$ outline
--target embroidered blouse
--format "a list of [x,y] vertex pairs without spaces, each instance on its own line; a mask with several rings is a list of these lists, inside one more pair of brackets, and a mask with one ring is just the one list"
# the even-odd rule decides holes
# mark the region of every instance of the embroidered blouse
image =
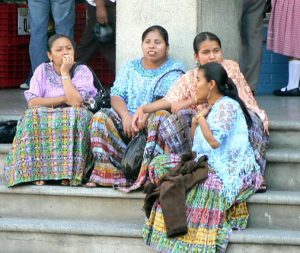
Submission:
[[141,59],[136,59],[129,62],[122,68],[118,74],[113,86],[111,90],[111,96],[118,96],[122,98],[127,105],[128,111],[133,114],[139,106],[144,105],[153,101],[158,97],[162,97],[166,95],[168,91],[178,78],[184,73],[185,69],[184,65],[181,62],[168,59],[163,65],[156,69],[146,69],[143,67]]
[[[263,122],[265,130],[268,130],[268,118],[266,112],[258,107],[258,105],[251,91],[250,87],[244,77],[240,70],[238,63],[232,60],[223,60],[222,64],[226,71],[228,75],[233,81],[236,84],[240,98],[243,100],[247,107],[249,109],[257,113]],[[198,69],[194,69],[189,71],[179,79],[176,83],[167,94],[164,98],[172,103],[182,100],[188,99],[192,97],[196,96],[196,91],[197,87],[196,85],[197,81],[196,77]],[[204,105],[199,105],[198,107],[192,106],[190,109],[197,111],[202,109]]]
[[209,165],[216,173],[223,183],[223,187],[221,191],[230,202],[236,197],[246,180],[253,173],[260,177],[261,177],[260,168],[255,159],[254,152],[250,143],[248,130],[245,118],[242,110],[237,101],[225,96],[214,104],[206,119],[215,139],[219,142],[220,146],[217,148],[213,149],[204,137],[200,126],[197,126],[194,137],[193,146],[192,150],[197,153],[199,157],[204,154],[208,156],[208,161]]
[[[47,98],[51,98],[55,97],[64,96],[64,92],[63,87],[61,76],[58,75],[54,69],[53,64],[49,63],[43,63],[38,66],[33,75],[30,82],[30,89],[24,92],[25,97],[27,101],[38,97]],[[88,98],[93,97],[97,94],[97,90],[93,84],[93,75],[86,65],[80,65],[76,68],[72,82],[73,84],[79,92],[83,100],[87,100]]]

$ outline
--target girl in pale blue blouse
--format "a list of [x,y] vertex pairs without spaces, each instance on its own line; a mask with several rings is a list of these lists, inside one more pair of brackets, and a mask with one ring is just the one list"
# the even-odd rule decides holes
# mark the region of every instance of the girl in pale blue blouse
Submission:
[[169,59],[167,55],[169,46],[167,30],[160,26],[152,26],[145,30],[142,36],[142,43],[143,57],[129,62],[119,72],[111,90],[111,99],[112,109],[103,109],[94,115],[92,122],[91,139],[92,149],[94,156],[95,165],[87,186],[92,187],[99,185],[109,186],[130,187],[123,190],[128,191],[139,188],[146,181],[148,164],[154,156],[164,151],[164,142],[158,132],[159,124],[164,121],[169,114],[168,112],[158,112],[151,115],[145,114],[143,119],[139,120],[139,126],[142,126],[147,134],[147,142],[144,153],[143,161],[139,176],[136,180],[126,178],[121,170],[121,161],[123,157],[129,141],[136,133],[132,126],[132,121],[133,115],[138,107],[151,102],[159,97],[163,97],[175,82],[184,72],[184,67],[182,63]]
[[252,179],[253,174],[260,175],[260,170],[255,158],[253,149],[249,141],[249,129],[252,123],[251,118],[244,104],[239,97],[235,86],[231,79],[227,76],[226,72],[222,66],[216,63],[210,63],[200,67],[198,75],[198,100],[208,99],[208,107],[193,118],[192,125],[192,134],[194,133],[193,151],[196,152],[198,157],[202,155],[207,155],[209,164],[216,174],[222,181],[223,185],[221,191],[230,203],[234,199],[243,188],[244,184],[249,183]]
[[142,57],[129,62],[120,70],[117,77],[111,90],[111,96],[117,96],[124,100],[127,105],[128,110],[130,114],[134,114],[136,110],[139,106],[144,105],[151,102],[157,98],[164,96],[175,82],[184,72],[184,67],[182,63],[169,58],[160,67],[156,69],[147,69],[143,66],[143,62]]

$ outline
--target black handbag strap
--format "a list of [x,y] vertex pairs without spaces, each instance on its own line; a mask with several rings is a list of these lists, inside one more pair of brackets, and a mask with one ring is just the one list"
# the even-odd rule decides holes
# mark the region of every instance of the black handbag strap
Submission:
[[184,73],[186,72],[181,69],[172,69],[168,71],[167,72],[160,76],[155,85],[153,89],[152,98],[153,101],[155,94],[155,92],[162,79],[169,74],[173,72],[178,72],[184,74],[186,74]]
[[76,62],[72,67],[70,72],[71,80],[74,76],[76,68],[80,65],[84,65],[84,66],[88,67],[88,68],[91,72],[93,76],[93,83],[98,92],[100,91],[103,92],[105,91],[105,89],[95,73],[91,67],[85,64],[78,62]]

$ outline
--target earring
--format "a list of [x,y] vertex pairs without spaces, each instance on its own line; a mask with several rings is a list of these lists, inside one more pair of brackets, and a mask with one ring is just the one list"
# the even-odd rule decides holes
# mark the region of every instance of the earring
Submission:
[[195,66],[198,67],[199,65],[199,63],[196,59],[195,64]]
[[210,89],[208,95],[206,99],[208,100],[210,98],[211,94],[211,90]]

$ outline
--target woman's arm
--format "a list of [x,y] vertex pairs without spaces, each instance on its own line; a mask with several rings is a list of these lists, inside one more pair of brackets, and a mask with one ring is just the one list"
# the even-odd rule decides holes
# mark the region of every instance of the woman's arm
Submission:
[[200,127],[203,134],[203,135],[212,148],[217,148],[221,145],[220,144],[214,137],[212,131],[211,131],[207,122],[205,116],[202,116],[204,115],[200,113],[195,117],[197,118],[197,122]]
[[28,101],[28,105],[31,109],[31,107],[39,106],[54,107],[54,108],[66,103],[66,97],[64,96],[60,96],[62,97],[48,98],[44,98],[40,97],[34,98]]
[[171,103],[169,101],[162,98],[162,99],[157,100],[153,102],[140,107],[143,111],[143,113],[150,113],[155,112],[161,110],[169,110],[171,107]]
[[[206,117],[210,111],[211,107],[212,106],[209,106],[205,108],[195,116],[194,117],[192,121],[192,128],[194,128],[194,129],[191,129],[192,137],[194,134],[196,126],[199,125],[203,134],[203,135],[206,140],[210,145],[213,148],[217,148],[221,145],[220,144],[214,136],[206,120]],[[194,122],[194,127],[193,126],[193,120]]]
[[145,127],[146,121],[148,117],[148,114],[154,112],[161,110],[167,110],[171,108],[171,104],[169,101],[162,98],[151,103],[138,107],[133,117],[132,122],[132,127],[135,132],[137,132],[143,128]]
[[133,118],[130,114],[128,110],[127,105],[124,100],[120,97],[116,96],[112,96],[111,99],[111,104],[113,109],[117,112],[120,117],[122,121],[123,128],[126,135],[131,138],[132,137],[135,135],[135,131],[133,130],[132,123],[132,118]]
[[83,101],[83,98],[82,98],[80,93],[79,92],[73,84],[70,75],[70,71],[72,67],[74,64],[74,57],[71,55],[65,55],[63,58],[63,63],[60,67],[63,86],[64,91],[66,99],[66,104],[70,105],[71,106],[78,106],[82,105]]

